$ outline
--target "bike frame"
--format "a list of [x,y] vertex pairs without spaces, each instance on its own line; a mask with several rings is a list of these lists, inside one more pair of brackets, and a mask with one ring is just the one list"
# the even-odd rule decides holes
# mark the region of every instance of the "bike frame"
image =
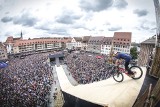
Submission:
[[118,71],[127,75],[128,77],[128,73],[125,69],[125,68],[118,67]]

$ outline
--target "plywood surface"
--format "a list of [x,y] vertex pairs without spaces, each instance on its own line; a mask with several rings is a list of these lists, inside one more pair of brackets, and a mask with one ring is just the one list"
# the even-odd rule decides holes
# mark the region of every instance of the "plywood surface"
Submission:
[[109,78],[109,79],[89,84],[73,86],[70,82],[65,74],[63,69],[62,66],[56,67],[58,66],[55,66],[60,84],[62,90],[67,93],[82,99],[90,102],[105,106],[112,107],[132,107],[139,93],[143,83],[146,73],[146,69],[144,68],[142,68],[144,73],[143,74],[142,78],[138,80],[134,80],[126,75],[124,75],[124,81],[120,83],[117,83],[113,78]]

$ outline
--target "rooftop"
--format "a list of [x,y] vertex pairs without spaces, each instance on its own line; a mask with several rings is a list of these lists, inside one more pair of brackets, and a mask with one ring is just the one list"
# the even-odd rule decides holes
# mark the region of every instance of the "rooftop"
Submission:
[[91,36],[83,36],[82,41],[83,43],[87,43],[89,40]]
[[115,32],[113,37],[116,38],[129,39],[131,40],[131,37],[132,33],[130,32]]
[[142,42],[141,44],[153,44],[154,45],[156,41],[156,38],[154,37],[152,37]]

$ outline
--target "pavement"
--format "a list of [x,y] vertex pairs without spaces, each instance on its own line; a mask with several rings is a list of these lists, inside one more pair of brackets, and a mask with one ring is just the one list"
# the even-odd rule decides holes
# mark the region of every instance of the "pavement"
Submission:
[[63,97],[61,90],[60,84],[58,78],[55,66],[56,65],[52,66],[52,72],[54,77],[54,81],[51,91],[51,98],[50,99],[51,103],[49,107],[62,107],[64,102]]
[[76,81],[68,70],[67,67],[67,65],[62,65],[62,69],[63,68],[66,75],[68,79],[73,86],[77,86],[78,84],[78,82]]

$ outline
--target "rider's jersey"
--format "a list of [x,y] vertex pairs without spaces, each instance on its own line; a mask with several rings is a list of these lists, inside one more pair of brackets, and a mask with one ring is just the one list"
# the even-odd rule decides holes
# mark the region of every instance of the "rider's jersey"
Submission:
[[120,53],[115,57],[118,59],[123,59],[127,62],[131,60],[132,58],[129,54],[121,53]]

